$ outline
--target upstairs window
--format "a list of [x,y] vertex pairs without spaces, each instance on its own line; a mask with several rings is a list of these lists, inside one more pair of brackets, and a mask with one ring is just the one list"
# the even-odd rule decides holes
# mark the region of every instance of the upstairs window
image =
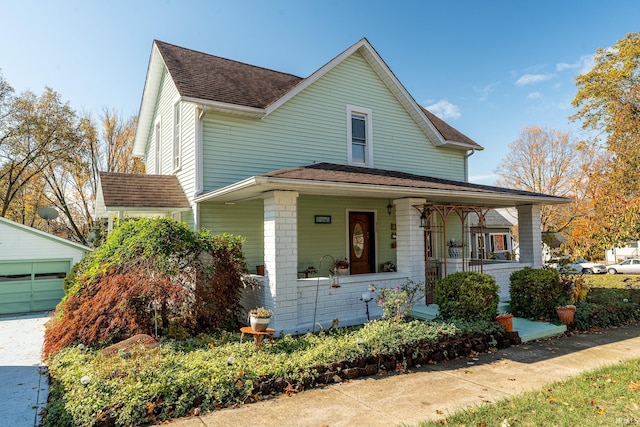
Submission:
[[173,167],[174,171],[180,169],[181,153],[181,123],[180,104],[179,102],[174,105],[173,138]]
[[161,125],[158,121],[155,126],[155,162],[154,160],[155,166],[155,174],[161,174]]
[[352,106],[347,106],[347,122],[348,144],[348,163],[356,165],[373,166],[372,151],[372,113],[370,109],[363,108]]

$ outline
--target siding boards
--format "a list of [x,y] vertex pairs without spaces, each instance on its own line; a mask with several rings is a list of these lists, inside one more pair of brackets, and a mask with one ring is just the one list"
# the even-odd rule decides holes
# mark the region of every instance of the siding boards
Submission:
[[[386,261],[396,262],[396,250],[391,247],[391,223],[395,221],[395,215],[389,216],[386,209],[389,200],[339,197],[322,197],[300,196],[298,203],[298,271],[302,271],[313,265],[318,270],[320,259],[325,255],[330,255],[337,260],[349,256],[348,235],[348,211],[372,211],[376,213],[376,240],[377,268]],[[315,224],[315,215],[331,215],[332,219],[331,224]],[[332,269],[331,265],[326,260],[322,267],[323,271],[319,274],[326,276],[325,268]]]
[[263,253],[264,247],[263,239],[264,231],[263,227],[264,215],[264,204],[263,200],[253,200],[232,205],[208,203],[201,203],[201,220],[200,227],[210,230],[214,235],[226,233],[242,236],[246,239],[243,247],[243,251],[249,265],[250,271],[255,272],[255,266],[264,264],[264,257]]
[[371,109],[373,118],[374,167],[460,180],[464,178],[464,151],[439,148],[434,146],[360,55],[354,54],[320,79],[263,120],[210,113],[206,115],[203,128],[204,180],[205,190],[215,189],[249,177],[277,169],[310,164],[316,162],[347,163],[347,140],[346,105],[350,104]]
[[[391,247],[391,223],[396,221],[394,215],[389,216],[385,208],[389,200],[358,198],[301,196],[298,199],[298,271],[302,271],[311,266],[318,268],[320,258],[325,255],[330,255],[336,259],[348,256],[347,227],[348,211],[376,211],[376,227],[378,269],[386,261],[396,262],[396,250]],[[262,200],[253,200],[232,205],[201,203],[201,227],[209,230],[214,234],[229,233],[242,236],[246,239],[243,250],[251,271],[255,272],[255,266],[264,263],[263,223],[264,219],[264,205]],[[332,215],[332,224],[315,224],[315,215]],[[322,267],[331,268],[328,263]]]

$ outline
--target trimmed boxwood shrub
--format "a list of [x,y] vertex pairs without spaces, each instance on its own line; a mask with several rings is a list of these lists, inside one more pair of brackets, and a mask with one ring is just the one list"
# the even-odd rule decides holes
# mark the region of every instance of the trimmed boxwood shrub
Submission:
[[551,269],[535,269],[528,267],[512,273],[510,277],[510,308],[513,315],[518,317],[536,320],[543,318],[548,319],[554,316],[556,306],[563,304],[564,294],[559,272]]
[[436,302],[439,306],[440,315],[445,319],[480,320],[493,320],[496,314],[499,300],[498,292],[499,288],[494,278],[490,275],[473,272],[458,272],[449,275],[436,283]]

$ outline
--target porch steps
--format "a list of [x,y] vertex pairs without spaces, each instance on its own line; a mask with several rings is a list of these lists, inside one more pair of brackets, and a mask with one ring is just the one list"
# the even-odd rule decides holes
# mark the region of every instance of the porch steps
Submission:
[[[532,321],[525,319],[513,317],[513,328],[519,335],[522,341],[525,342],[553,336],[564,334],[567,329],[565,325],[556,325],[546,322]],[[438,315],[439,311],[437,304],[431,304],[429,305],[414,305],[408,314],[411,317],[422,320],[433,320]],[[498,312],[508,312],[508,303],[500,303]]]

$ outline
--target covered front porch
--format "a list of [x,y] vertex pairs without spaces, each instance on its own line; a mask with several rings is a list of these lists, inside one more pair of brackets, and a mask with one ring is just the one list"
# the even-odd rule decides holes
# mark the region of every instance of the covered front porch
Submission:
[[[508,299],[509,275],[525,266],[538,267],[542,265],[540,205],[556,203],[566,203],[566,199],[544,195],[381,170],[324,164],[305,167],[274,171],[201,195],[195,200],[198,205],[197,226],[208,228],[215,232],[229,232],[247,236],[246,250],[251,270],[265,272],[253,276],[259,286],[243,295],[243,304],[247,309],[257,306],[266,306],[274,311],[271,325],[280,332],[298,334],[329,327],[336,317],[342,326],[361,323],[382,315],[376,301],[367,301],[371,284],[377,288],[394,287],[410,281],[427,284],[428,290],[438,278],[456,271],[480,271],[494,276],[500,287],[501,300]],[[486,259],[483,241],[470,233],[469,216],[471,212],[482,217],[489,209],[511,207],[517,211],[519,226],[519,258],[501,261]],[[348,275],[335,276],[334,262],[345,257],[350,263]],[[453,239],[460,243],[456,254],[450,252],[446,242]]]

